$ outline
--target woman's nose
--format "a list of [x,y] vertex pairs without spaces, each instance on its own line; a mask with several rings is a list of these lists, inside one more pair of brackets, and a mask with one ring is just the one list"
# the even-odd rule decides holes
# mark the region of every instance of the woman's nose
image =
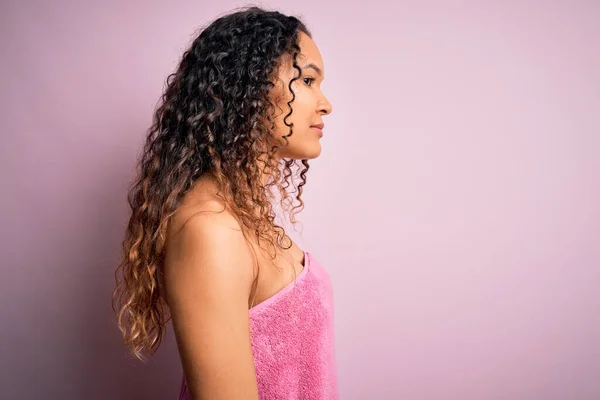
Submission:
[[332,106],[331,104],[325,96],[323,96],[323,97],[319,104],[319,112],[324,115],[327,115],[331,113],[332,111]]

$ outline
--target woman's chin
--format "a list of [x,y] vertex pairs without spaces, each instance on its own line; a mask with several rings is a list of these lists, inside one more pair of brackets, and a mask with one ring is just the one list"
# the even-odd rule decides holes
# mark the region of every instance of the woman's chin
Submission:
[[313,145],[305,151],[305,156],[301,159],[315,159],[319,157],[322,149],[320,143],[317,142],[317,143]]
[[297,160],[301,160],[308,159],[308,160],[317,158],[320,156],[322,148],[319,142],[318,142],[308,144],[300,149],[295,149],[295,151],[290,151],[282,152],[281,155],[284,158],[292,159]]

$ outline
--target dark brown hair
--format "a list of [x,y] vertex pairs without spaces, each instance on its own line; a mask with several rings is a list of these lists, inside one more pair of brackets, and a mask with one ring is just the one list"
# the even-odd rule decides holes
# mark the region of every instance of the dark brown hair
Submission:
[[[137,358],[144,359],[143,352],[153,353],[161,343],[168,318],[168,310],[161,295],[158,277],[162,267],[167,226],[184,196],[199,177],[208,172],[215,176],[226,204],[255,238],[263,239],[273,247],[284,248],[285,230],[276,223],[271,201],[274,197],[272,187],[281,195],[280,203],[295,224],[294,215],[303,208],[301,196],[309,167],[307,160],[286,160],[275,162],[277,150],[287,144],[287,136],[292,135],[293,125],[285,121],[292,113],[293,94],[291,81],[288,86],[292,94],[284,121],[290,133],[281,140],[274,136],[274,113],[276,106],[268,95],[275,86],[274,79],[283,56],[291,55],[295,69],[301,74],[296,59],[300,51],[298,44],[299,31],[311,36],[306,27],[298,18],[254,7],[249,7],[218,18],[202,31],[184,54],[176,71],[167,78],[165,91],[155,112],[139,162],[138,174],[130,189],[128,199],[131,215],[123,243],[123,255],[116,272],[116,286],[113,298],[113,309],[118,310],[118,324],[126,345]],[[300,182],[296,185],[292,170],[299,169]],[[296,189],[295,199],[287,192],[290,186]],[[261,182],[264,176],[271,177],[266,185]]]

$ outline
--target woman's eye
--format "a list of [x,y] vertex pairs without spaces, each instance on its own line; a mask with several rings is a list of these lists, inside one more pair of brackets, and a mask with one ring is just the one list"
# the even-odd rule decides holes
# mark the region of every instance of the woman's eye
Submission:
[[304,83],[308,85],[309,86],[311,86],[312,82],[314,82],[315,79],[311,77],[307,77],[303,78]]

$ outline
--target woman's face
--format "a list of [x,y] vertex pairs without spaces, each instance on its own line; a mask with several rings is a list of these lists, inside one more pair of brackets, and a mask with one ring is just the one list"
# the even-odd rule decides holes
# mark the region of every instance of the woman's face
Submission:
[[[279,156],[298,160],[307,159],[313,159],[319,156],[321,151],[320,139],[323,135],[323,116],[331,113],[333,108],[321,90],[321,84],[324,78],[324,69],[322,57],[314,41],[307,35],[301,32],[299,36],[299,45],[301,52],[297,58],[297,64],[302,70],[300,77],[291,85],[295,96],[291,106],[293,112],[286,120],[288,124],[293,123],[293,132],[288,138],[288,146],[279,150]],[[289,135],[290,129],[284,123],[284,117],[288,114],[290,109],[287,103],[292,99],[292,94],[289,89],[289,83],[299,71],[292,66],[292,56],[285,56],[279,70],[278,82],[272,93],[272,99],[276,105],[275,124],[276,130],[275,134],[279,138]]]

